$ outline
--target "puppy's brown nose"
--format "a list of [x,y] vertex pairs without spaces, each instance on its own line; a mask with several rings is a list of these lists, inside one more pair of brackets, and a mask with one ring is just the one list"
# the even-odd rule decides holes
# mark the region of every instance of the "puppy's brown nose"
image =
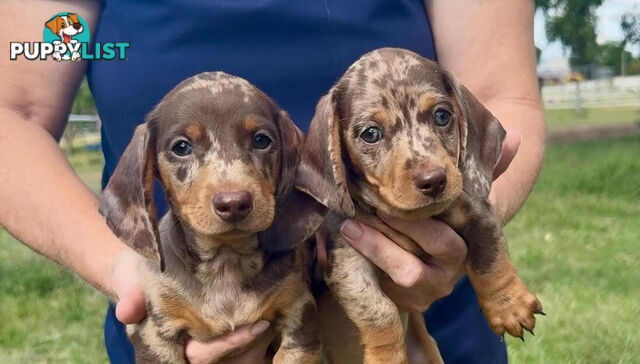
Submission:
[[242,190],[240,191],[232,191],[216,193],[213,198],[213,205],[215,213],[223,220],[229,222],[237,222],[247,217],[252,209],[252,196],[248,191]]
[[421,172],[417,174],[414,178],[414,183],[418,189],[420,189],[423,194],[433,197],[436,197],[444,191],[447,182],[445,168],[440,167],[429,170]]
[[78,30],[83,26],[79,23],[74,23],[73,26],[74,29]]

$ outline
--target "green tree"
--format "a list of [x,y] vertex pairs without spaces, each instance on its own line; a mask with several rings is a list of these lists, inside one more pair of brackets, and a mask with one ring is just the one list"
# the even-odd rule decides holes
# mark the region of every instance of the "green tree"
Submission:
[[633,74],[637,73],[638,64],[640,59],[633,59],[630,53],[625,51],[627,45],[640,45],[640,12],[637,11],[637,7],[633,9],[635,10],[627,12],[622,16],[620,25],[624,35],[623,39],[620,43],[621,50],[620,54],[621,64],[621,73],[624,74],[628,73]]
[[537,7],[542,10],[545,18],[545,27],[547,38],[551,41],[559,40],[565,49],[570,51],[569,63],[573,70],[585,71],[579,69],[579,66],[587,65],[592,63],[597,60],[599,47],[596,41],[596,36],[595,27],[597,19],[595,12],[599,6],[603,4],[603,0],[536,0],[535,2]]
[[71,111],[71,114],[97,114],[95,104],[90,90],[86,78],[84,78],[77,91]]
[[624,36],[623,43],[623,47],[627,44],[640,45],[640,12],[635,10],[627,12],[622,16],[621,21],[621,27],[623,31]]
[[616,75],[621,74],[622,70],[622,62],[626,60],[626,62],[633,61],[631,53],[625,50],[622,42],[609,41],[599,46],[599,54],[597,60],[598,63],[603,66],[607,66],[612,68]]

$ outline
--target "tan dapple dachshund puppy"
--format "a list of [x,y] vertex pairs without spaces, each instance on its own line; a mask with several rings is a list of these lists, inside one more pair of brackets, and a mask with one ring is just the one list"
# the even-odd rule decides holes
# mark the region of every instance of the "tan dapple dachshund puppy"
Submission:
[[[147,315],[140,323],[127,326],[127,332],[134,346],[136,361],[140,363],[185,363],[184,342],[189,336],[203,342],[230,332],[236,327],[262,320],[270,321],[278,336],[273,363],[319,363],[321,344],[317,328],[315,302],[309,288],[307,274],[308,246],[301,245],[320,225],[325,209],[311,198],[292,187],[304,137],[285,112],[266,95],[244,79],[219,72],[200,73],[180,83],[164,97],[135,131],[102,196],[100,211],[116,235],[140,254],[139,277],[146,296]],[[170,209],[157,224],[151,186],[156,178],[163,184]]]
[[[475,290],[480,305],[493,331],[500,335],[506,332],[521,338],[523,330],[534,329],[534,313],[543,313],[541,304],[522,282],[509,258],[501,223],[488,200],[494,167],[499,159],[505,132],[497,120],[469,91],[435,63],[407,50],[384,48],[366,54],[354,63],[319,103],[306,138],[295,185],[332,211],[324,223],[327,232],[327,267],[323,276],[328,288],[355,327],[362,351],[359,359],[366,363],[407,363],[407,357],[399,308],[380,290],[379,281],[385,274],[363,257],[340,236],[339,227],[343,218],[355,218],[381,231],[409,251],[426,260],[425,252],[409,239],[378,220],[378,213],[406,220],[417,220],[432,216],[445,221],[464,239],[468,247],[465,270]],[[437,347],[426,331],[420,312],[410,315],[411,328],[420,331],[417,336],[429,362],[442,362]],[[351,353],[340,352],[343,345],[327,348],[331,362],[355,362]]]

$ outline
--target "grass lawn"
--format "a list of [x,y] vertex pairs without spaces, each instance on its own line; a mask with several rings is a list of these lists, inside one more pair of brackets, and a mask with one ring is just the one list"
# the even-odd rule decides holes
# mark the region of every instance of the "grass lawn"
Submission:
[[595,108],[583,109],[579,114],[573,109],[545,110],[545,115],[549,129],[552,130],[566,127],[570,127],[583,125],[625,123],[633,123],[634,120],[640,119],[640,107],[612,107],[610,108]]
[[[537,186],[522,211],[507,227],[511,253],[523,278],[543,302],[547,316],[539,318],[535,338],[527,334],[525,343],[507,338],[511,363],[640,363],[638,346],[640,342],[640,266],[638,260],[640,229],[640,161],[638,157],[640,146],[637,139],[626,138],[617,140],[548,146],[546,163]],[[0,231],[0,363],[44,362],[49,363],[94,363],[107,361],[102,342],[102,322],[106,300],[92,289],[54,264],[40,257],[12,239],[7,233]],[[71,162],[94,189],[99,185],[99,155],[90,153],[72,155]]]
[[[103,319],[107,301],[105,297],[59,266],[34,253],[13,239],[7,232],[0,227],[0,363],[98,363],[107,362],[102,337]],[[101,152],[95,152],[71,154],[70,159],[75,169],[95,191],[100,187],[100,170],[102,163]]]
[[527,334],[525,343],[512,339],[507,339],[511,363],[640,363],[640,269],[638,257],[640,250],[640,145],[636,137],[615,140],[548,146],[545,166],[536,187],[522,211],[507,227],[506,231],[512,256],[523,278],[542,301],[547,315],[538,319],[535,338]]

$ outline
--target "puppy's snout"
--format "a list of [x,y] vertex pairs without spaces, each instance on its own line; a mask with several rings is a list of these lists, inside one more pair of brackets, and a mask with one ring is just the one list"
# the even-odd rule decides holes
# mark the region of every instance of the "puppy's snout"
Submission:
[[444,191],[447,182],[446,173],[445,169],[441,167],[436,168],[418,173],[414,178],[414,183],[417,188],[423,193],[431,197],[436,197]]
[[213,197],[213,205],[214,211],[222,220],[229,222],[237,222],[247,217],[251,211],[253,206],[252,196],[248,191],[243,190],[239,191],[229,191],[216,193]]

